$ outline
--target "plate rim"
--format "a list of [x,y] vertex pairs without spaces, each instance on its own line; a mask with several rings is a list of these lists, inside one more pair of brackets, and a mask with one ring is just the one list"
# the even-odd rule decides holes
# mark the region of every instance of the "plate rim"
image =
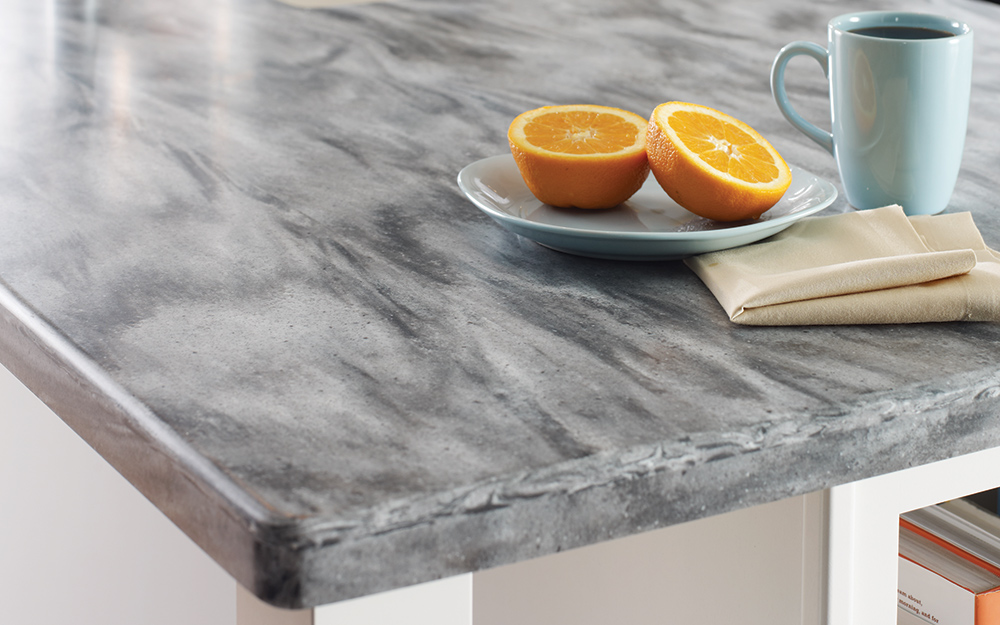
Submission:
[[457,178],[458,186],[466,196],[475,206],[495,219],[517,225],[523,228],[543,231],[554,234],[584,238],[611,238],[622,241],[633,240],[660,241],[692,241],[735,237],[761,230],[767,230],[793,222],[821,211],[831,205],[838,198],[838,191],[831,182],[803,168],[789,164],[793,172],[798,171],[815,179],[827,190],[828,197],[814,206],[792,213],[764,221],[758,221],[740,226],[710,230],[698,230],[686,232],[634,232],[588,229],[550,224],[528,220],[503,211],[480,200],[476,189],[471,189],[467,182],[475,168],[484,166],[491,161],[503,161],[516,168],[512,154],[499,154],[482,158],[468,164],[459,171]]

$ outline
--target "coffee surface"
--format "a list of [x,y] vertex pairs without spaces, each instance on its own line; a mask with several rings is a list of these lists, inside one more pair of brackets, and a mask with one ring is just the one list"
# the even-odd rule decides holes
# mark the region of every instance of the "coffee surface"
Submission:
[[879,26],[862,28],[850,30],[851,33],[874,37],[890,39],[911,40],[917,40],[936,39],[955,36],[954,33],[942,30],[921,27],[901,26],[890,25],[888,26]]

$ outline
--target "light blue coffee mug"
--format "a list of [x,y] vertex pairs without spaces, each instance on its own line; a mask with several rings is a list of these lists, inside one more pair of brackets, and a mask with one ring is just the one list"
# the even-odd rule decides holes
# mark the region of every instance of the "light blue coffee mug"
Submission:
[[[792,42],[780,50],[771,69],[771,89],[778,107],[791,124],[834,155],[842,180],[847,201],[857,209],[868,209],[899,203],[907,214],[936,214],[948,206],[959,172],[966,133],[971,83],[973,34],[969,25],[940,16],[897,12],[863,12],[839,16],[829,22],[827,49],[811,42]],[[832,134],[803,119],[790,105],[785,86],[785,71],[788,61],[799,54],[817,59],[829,80]]]

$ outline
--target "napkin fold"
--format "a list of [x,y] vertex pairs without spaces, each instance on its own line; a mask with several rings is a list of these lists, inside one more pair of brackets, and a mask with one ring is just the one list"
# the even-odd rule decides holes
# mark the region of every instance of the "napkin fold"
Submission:
[[803,219],[778,234],[752,245],[690,257],[684,262],[702,279],[734,322],[749,325],[796,325],[885,324],[952,321],[1000,321],[1000,254],[986,246],[969,213],[907,217],[898,205],[876,209]]

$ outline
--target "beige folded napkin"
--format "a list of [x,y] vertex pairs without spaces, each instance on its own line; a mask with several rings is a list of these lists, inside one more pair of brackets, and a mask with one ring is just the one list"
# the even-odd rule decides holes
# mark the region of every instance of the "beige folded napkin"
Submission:
[[969,213],[907,217],[898,205],[828,216],[805,218],[780,233],[755,244],[687,258],[684,262],[703,280],[735,323],[754,325],[814,325],[908,323],[940,321],[1000,321],[1000,255],[985,244]]

